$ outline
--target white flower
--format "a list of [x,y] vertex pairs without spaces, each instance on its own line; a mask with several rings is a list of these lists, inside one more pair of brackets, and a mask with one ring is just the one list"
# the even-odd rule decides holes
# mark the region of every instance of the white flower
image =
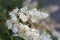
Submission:
[[12,29],[14,33],[18,32],[18,29],[16,24],[15,23],[13,28],[14,29]]
[[43,34],[42,40],[52,40],[52,39],[44,35]]
[[41,12],[42,19],[44,19],[50,16],[45,12]]
[[19,17],[23,22],[24,22],[28,21],[29,17],[28,19],[28,16],[27,16],[22,13],[21,13]]
[[50,16],[45,12],[36,11],[38,10],[35,8],[31,10],[29,10],[29,14],[31,15],[31,21],[34,23],[41,19],[44,19]]
[[51,35],[50,35],[45,31],[44,31],[41,36],[42,38],[40,39],[45,40],[53,40],[51,39]]
[[19,9],[17,7],[16,9],[12,9],[14,10],[10,12],[9,15],[15,14],[13,15],[17,14],[17,13]]
[[12,16],[11,19],[12,21],[16,22],[17,21],[17,17],[14,15],[10,15]]
[[[49,35],[46,33],[44,33],[44,31],[42,32],[41,33],[39,28],[38,30],[40,23],[38,26],[37,24],[39,21],[44,19],[50,16],[46,13],[45,12],[41,12],[35,8],[31,9],[30,9],[26,6],[20,9],[20,10],[16,8],[17,9],[15,9],[11,12],[9,14],[11,18],[10,20],[7,20],[6,24],[8,27],[8,29],[10,29],[14,32],[13,36],[17,36],[21,37],[26,40],[50,40],[51,39]],[[23,22],[18,21],[21,19]],[[36,28],[36,24],[37,26],[38,28]],[[31,29],[30,27],[31,25]],[[19,10],[19,11],[18,12],[18,10]],[[30,26],[29,27],[29,25],[30,25]],[[33,26],[34,26],[34,27],[33,28]],[[45,32],[46,32],[47,31],[45,31]],[[18,33],[18,34],[17,35],[17,33]]]
[[28,10],[28,7],[26,6],[22,8],[21,7],[20,12],[24,12]]
[[33,23],[37,23],[38,21],[36,17],[34,16],[31,17],[31,22]]
[[10,20],[7,20],[6,24],[9,30],[10,29],[12,28],[12,22],[11,24]]
[[30,30],[30,28],[26,25],[20,23],[20,27],[19,27],[21,31],[22,31],[26,32]]
[[40,39],[40,35],[38,31],[36,29],[32,28],[32,29],[26,32],[26,34],[29,39],[28,40],[30,39],[31,40],[33,39],[34,40]]

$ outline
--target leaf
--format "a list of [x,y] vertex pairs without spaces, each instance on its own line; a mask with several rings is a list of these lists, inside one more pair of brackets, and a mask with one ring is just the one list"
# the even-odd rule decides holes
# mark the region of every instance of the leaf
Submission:
[[4,24],[0,24],[0,32],[2,40],[11,40],[11,36],[10,38],[9,33],[5,25]]
[[0,15],[2,15],[4,8],[1,4],[0,7]]
[[2,33],[2,40],[11,40],[11,36],[10,38],[9,35],[6,33]]
[[20,37],[15,36],[14,35],[13,40],[24,40],[24,39]]
[[51,31],[47,30],[46,31],[47,33],[51,35],[52,35]]
[[8,31],[9,33],[10,38],[14,33],[13,34],[12,30],[9,29]]
[[40,9],[42,9],[44,7],[44,3],[39,3],[41,4],[38,4],[37,8]]
[[54,36],[51,36],[52,40],[58,40],[58,38]]

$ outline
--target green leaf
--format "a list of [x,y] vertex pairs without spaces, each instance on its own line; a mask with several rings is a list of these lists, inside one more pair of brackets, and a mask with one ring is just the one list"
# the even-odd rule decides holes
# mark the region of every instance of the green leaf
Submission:
[[12,30],[9,29],[8,31],[9,33],[10,38],[14,33],[13,34]]
[[20,37],[15,36],[14,35],[13,40],[24,40],[24,39]]
[[41,4],[38,4],[37,8],[40,9],[42,9],[44,7],[44,3],[39,3]]
[[9,35],[6,33],[2,33],[2,40],[11,40],[11,36],[10,38]]
[[46,31],[47,33],[51,35],[52,35],[51,31],[47,30]]
[[0,24],[0,32],[2,40],[11,40],[11,36],[10,38],[9,33],[5,25],[4,24]]
[[1,4],[0,7],[0,15],[2,15],[4,8]]

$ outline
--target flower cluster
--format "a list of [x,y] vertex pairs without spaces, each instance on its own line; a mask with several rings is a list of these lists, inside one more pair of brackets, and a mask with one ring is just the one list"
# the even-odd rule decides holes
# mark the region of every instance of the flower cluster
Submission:
[[47,18],[48,17],[50,16],[45,12],[42,12],[36,9],[37,8],[30,9],[26,6],[20,9],[17,8],[10,12],[9,14],[11,18],[6,21],[6,26],[7,24],[8,29],[10,29],[14,32],[13,36],[18,36],[24,38],[26,40],[52,40],[51,35],[50,35],[45,31],[47,30],[43,30],[43,32],[40,28],[44,29],[43,28],[43,26],[42,26],[38,23],[42,21],[40,20],[43,20]]

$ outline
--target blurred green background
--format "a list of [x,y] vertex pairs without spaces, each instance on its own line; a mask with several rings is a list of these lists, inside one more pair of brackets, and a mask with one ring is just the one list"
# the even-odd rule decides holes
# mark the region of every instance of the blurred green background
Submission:
[[11,35],[15,33],[12,32],[12,30],[8,30],[5,24],[6,21],[9,17],[8,12],[17,7],[20,8],[22,7],[23,0],[0,0],[0,39],[5,40],[24,40],[24,39],[19,37],[13,36]]

